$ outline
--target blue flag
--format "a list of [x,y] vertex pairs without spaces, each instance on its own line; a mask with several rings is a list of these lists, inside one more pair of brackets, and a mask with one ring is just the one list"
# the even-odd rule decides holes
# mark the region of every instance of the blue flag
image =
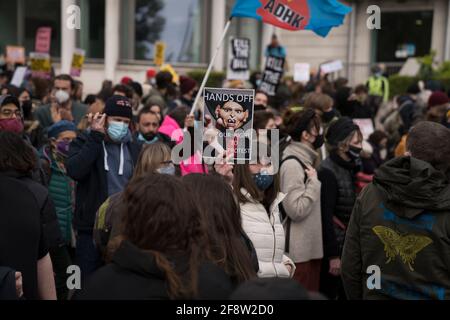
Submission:
[[278,27],[289,30],[311,30],[322,37],[326,37],[332,28],[343,24],[346,14],[351,13],[351,8],[342,4],[336,0],[236,0],[230,17],[244,17],[253,18]]

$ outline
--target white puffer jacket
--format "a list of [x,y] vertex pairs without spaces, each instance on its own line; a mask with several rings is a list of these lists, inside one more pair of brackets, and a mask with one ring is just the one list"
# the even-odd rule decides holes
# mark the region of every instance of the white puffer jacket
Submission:
[[[284,254],[285,244],[285,235],[283,227],[280,221],[278,206],[285,196],[280,192],[270,208],[270,217],[262,204],[252,199],[250,195],[243,187],[240,192],[248,198],[250,202],[245,203],[240,203],[243,229],[251,240],[255,248],[257,254],[259,265],[258,277],[262,278],[273,277],[282,277],[287,278],[293,276],[295,269],[295,265],[291,259]],[[286,265],[290,266],[292,270],[289,272]]]

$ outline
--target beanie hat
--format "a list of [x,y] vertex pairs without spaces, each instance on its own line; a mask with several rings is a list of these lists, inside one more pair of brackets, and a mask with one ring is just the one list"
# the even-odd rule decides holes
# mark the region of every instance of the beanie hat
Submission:
[[134,92],[140,97],[144,96],[143,95],[143,89],[140,83],[133,81],[129,83],[129,86],[133,88]]
[[437,91],[432,93],[428,101],[428,108],[431,108],[436,106],[443,105],[449,102],[449,99],[446,93],[439,91]]
[[121,81],[121,84],[128,85],[133,81],[132,78],[128,77],[129,76],[125,76],[121,79],[120,83]]
[[146,77],[149,78],[154,78],[156,75],[156,70],[153,68],[149,68],[146,73]]
[[180,79],[180,91],[182,95],[183,95],[189,92],[197,86],[197,82],[193,79],[189,77],[183,76],[181,76]]
[[70,121],[64,120],[62,120],[58,122],[49,127],[48,132],[48,137],[51,138],[57,138],[60,133],[67,131],[72,131],[76,133],[77,129],[74,123]]
[[333,146],[337,146],[341,142],[345,140],[352,132],[359,129],[358,125],[355,124],[350,118],[346,117],[342,117],[337,120],[330,125],[327,131],[326,136],[326,140],[329,145]]
[[111,97],[106,101],[105,106],[104,113],[108,116],[118,116],[127,118],[131,119],[132,117],[132,108],[130,100],[123,96],[115,95]]

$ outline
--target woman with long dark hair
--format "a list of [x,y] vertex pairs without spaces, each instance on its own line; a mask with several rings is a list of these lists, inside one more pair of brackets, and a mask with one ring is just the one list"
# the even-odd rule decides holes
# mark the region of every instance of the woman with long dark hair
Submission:
[[203,215],[203,219],[211,239],[213,260],[219,266],[230,276],[236,285],[256,277],[256,273],[258,270],[258,264],[255,249],[243,230],[242,225],[239,205],[234,198],[232,188],[219,175],[211,175],[191,174],[182,178],[183,183],[191,190],[195,201],[198,205]]
[[279,206],[285,195],[279,192],[279,175],[273,173],[270,160],[259,156],[257,164],[243,164],[235,165],[233,171],[233,191],[240,204],[243,229],[251,240],[256,250],[258,258],[259,266],[258,277],[292,277],[295,270],[295,266],[291,259],[285,254],[285,234],[280,219]]
[[202,220],[202,216],[188,188],[176,177],[158,174],[150,174],[133,180],[126,189],[123,196],[126,213],[123,217],[123,230],[121,236],[109,245],[116,247],[111,263],[99,269],[77,294],[76,299],[82,300],[99,299],[112,300],[135,299],[226,299],[232,290],[230,279],[221,269],[209,262],[209,242]]

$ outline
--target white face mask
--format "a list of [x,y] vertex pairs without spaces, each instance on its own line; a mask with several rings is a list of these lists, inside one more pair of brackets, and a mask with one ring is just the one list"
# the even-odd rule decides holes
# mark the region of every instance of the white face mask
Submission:
[[70,98],[70,96],[67,92],[62,90],[57,90],[55,94],[56,101],[57,99],[58,104],[63,104],[67,102]]

